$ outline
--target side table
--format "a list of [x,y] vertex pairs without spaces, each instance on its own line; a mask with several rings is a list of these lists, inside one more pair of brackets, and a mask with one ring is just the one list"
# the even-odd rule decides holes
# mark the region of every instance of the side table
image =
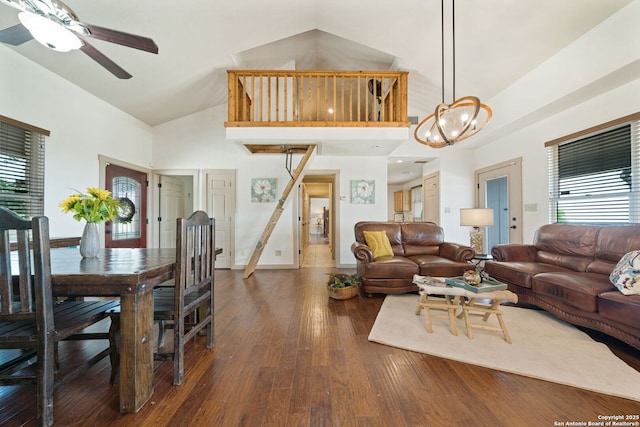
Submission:
[[[466,290],[459,288],[431,285],[417,284],[421,289],[419,302],[415,312],[418,316],[424,307],[425,313],[426,332],[433,333],[432,322],[432,318],[440,318],[449,320],[451,332],[454,336],[458,335],[456,320],[456,311],[464,306],[462,298]],[[430,310],[447,311],[447,315],[433,315]],[[429,299],[429,295],[437,295],[444,296],[444,299]]]
[[[511,339],[505,324],[500,306],[501,302],[505,301],[517,303],[518,299],[516,294],[507,290],[500,290],[484,293],[475,293],[468,291],[470,295],[465,295],[467,301],[463,304],[461,316],[464,318],[468,338],[473,339],[473,328],[502,332],[507,343],[512,343]],[[470,322],[470,316],[480,316],[484,322],[488,320],[491,314],[495,315],[499,323],[500,327],[495,327],[487,325],[486,323],[476,324]],[[483,300],[488,301],[488,303],[483,302]]]
[[493,260],[493,256],[490,254],[475,254],[475,255],[472,260],[473,264],[479,265],[485,261],[488,261]]
[[[420,297],[416,311],[416,315],[420,314],[421,310],[425,308],[425,319],[427,332],[433,333],[431,317],[449,319],[452,334],[457,336],[456,318],[464,318],[468,339],[473,339],[472,329],[476,328],[501,332],[508,343],[512,342],[506,326],[500,306],[501,302],[505,301],[517,303],[518,299],[517,295],[511,291],[505,290],[477,293],[462,288],[436,285],[432,283],[440,281],[436,278],[429,278],[422,276],[414,276],[414,282],[420,289]],[[491,315],[495,315],[500,327],[495,327],[482,323],[471,323],[471,317],[480,316],[485,323]],[[441,315],[431,315],[431,310],[447,311],[447,316]],[[429,295],[437,295],[444,296],[444,300],[429,299]],[[456,312],[459,307],[461,311],[456,317]]]

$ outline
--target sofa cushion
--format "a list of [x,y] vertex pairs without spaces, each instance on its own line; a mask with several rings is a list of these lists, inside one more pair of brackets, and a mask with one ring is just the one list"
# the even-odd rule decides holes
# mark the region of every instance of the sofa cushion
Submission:
[[622,225],[618,226],[606,226],[602,227],[598,235],[595,258],[612,263],[612,268],[621,259],[623,255],[632,250],[640,249],[640,225]]
[[485,272],[490,276],[498,280],[528,288],[532,288],[532,280],[533,276],[540,273],[553,272],[569,272],[570,270],[556,265],[533,262],[519,262],[497,261],[489,261],[485,263]]
[[610,281],[622,294],[627,295],[640,294],[640,251],[636,251],[627,252],[621,259],[612,271],[610,275]]
[[534,244],[538,251],[536,261],[555,265],[576,271],[586,271],[587,266],[593,261],[596,250],[598,233],[601,227],[593,225],[555,224],[547,224],[538,229],[534,238]]
[[636,295],[626,296],[616,291],[601,293],[598,298],[598,306],[600,315],[604,317],[635,328],[640,328],[640,295]]
[[473,265],[465,262],[459,262],[435,255],[417,255],[408,258],[419,266],[420,275],[424,276],[443,277],[449,277],[462,276],[465,270],[473,269]]
[[373,222],[363,221],[355,224],[354,229],[356,241],[365,244],[367,243],[364,237],[364,231],[384,231],[387,235],[394,253],[394,255],[404,255],[404,249],[402,243],[402,237],[400,223],[378,222]]
[[365,240],[367,244],[371,249],[375,260],[381,257],[388,256],[393,256],[394,254],[392,249],[388,238],[385,231],[364,231],[363,233]]
[[401,228],[404,251],[405,256],[421,255],[423,254],[438,255],[440,250],[440,246],[444,241],[444,232],[442,228],[435,224],[426,222],[422,223],[413,223],[403,224]]
[[419,269],[416,263],[404,257],[398,256],[391,257],[383,257],[373,262],[364,265],[361,275],[369,279],[386,279],[390,278],[399,279],[412,279],[414,274],[419,274]]
[[609,281],[609,276],[599,274],[589,273],[568,272],[564,273],[554,272],[548,273],[541,273],[533,277],[531,289],[537,293],[539,298],[551,304],[558,302],[558,301],[581,310],[594,313],[598,311],[598,297],[601,293],[616,289]]
[[579,272],[585,272],[594,259],[591,255],[590,257],[570,255],[545,251],[538,251],[536,261],[542,263],[549,264]]

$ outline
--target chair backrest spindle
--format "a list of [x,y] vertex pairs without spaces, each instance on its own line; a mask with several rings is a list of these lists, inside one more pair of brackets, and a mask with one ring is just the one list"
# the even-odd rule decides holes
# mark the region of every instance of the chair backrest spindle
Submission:
[[[34,273],[30,249],[30,232],[34,225],[47,227],[47,218],[40,217],[29,220],[24,219],[3,207],[0,211],[0,252],[2,259],[0,263],[0,296],[1,300],[0,313],[4,314],[27,313],[33,313],[35,309],[34,302],[32,273]],[[16,239],[15,252],[17,256],[18,266],[17,276],[12,273],[12,256],[10,236],[14,232]],[[17,293],[15,288],[16,280],[18,288]],[[16,297],[20,297],[18,301],[14,301]]]

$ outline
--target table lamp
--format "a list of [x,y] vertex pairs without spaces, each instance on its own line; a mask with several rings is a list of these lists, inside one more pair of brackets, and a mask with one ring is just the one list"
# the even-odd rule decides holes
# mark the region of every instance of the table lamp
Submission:
[[484,230],[479,227],[494,226],[493,208],[462,208],[460,211],[460,226],[472,226],[473,228],[470,232],[470,245],[477,254],[484,254]]

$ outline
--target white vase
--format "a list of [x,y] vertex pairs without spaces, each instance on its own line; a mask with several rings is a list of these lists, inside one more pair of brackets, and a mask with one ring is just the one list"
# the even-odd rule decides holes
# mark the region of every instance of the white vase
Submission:
[[98,254],[100,247],[100,243],[97,223],[89,222],[86,224],[81,238],[79,251],[83,258],[96,258]]

